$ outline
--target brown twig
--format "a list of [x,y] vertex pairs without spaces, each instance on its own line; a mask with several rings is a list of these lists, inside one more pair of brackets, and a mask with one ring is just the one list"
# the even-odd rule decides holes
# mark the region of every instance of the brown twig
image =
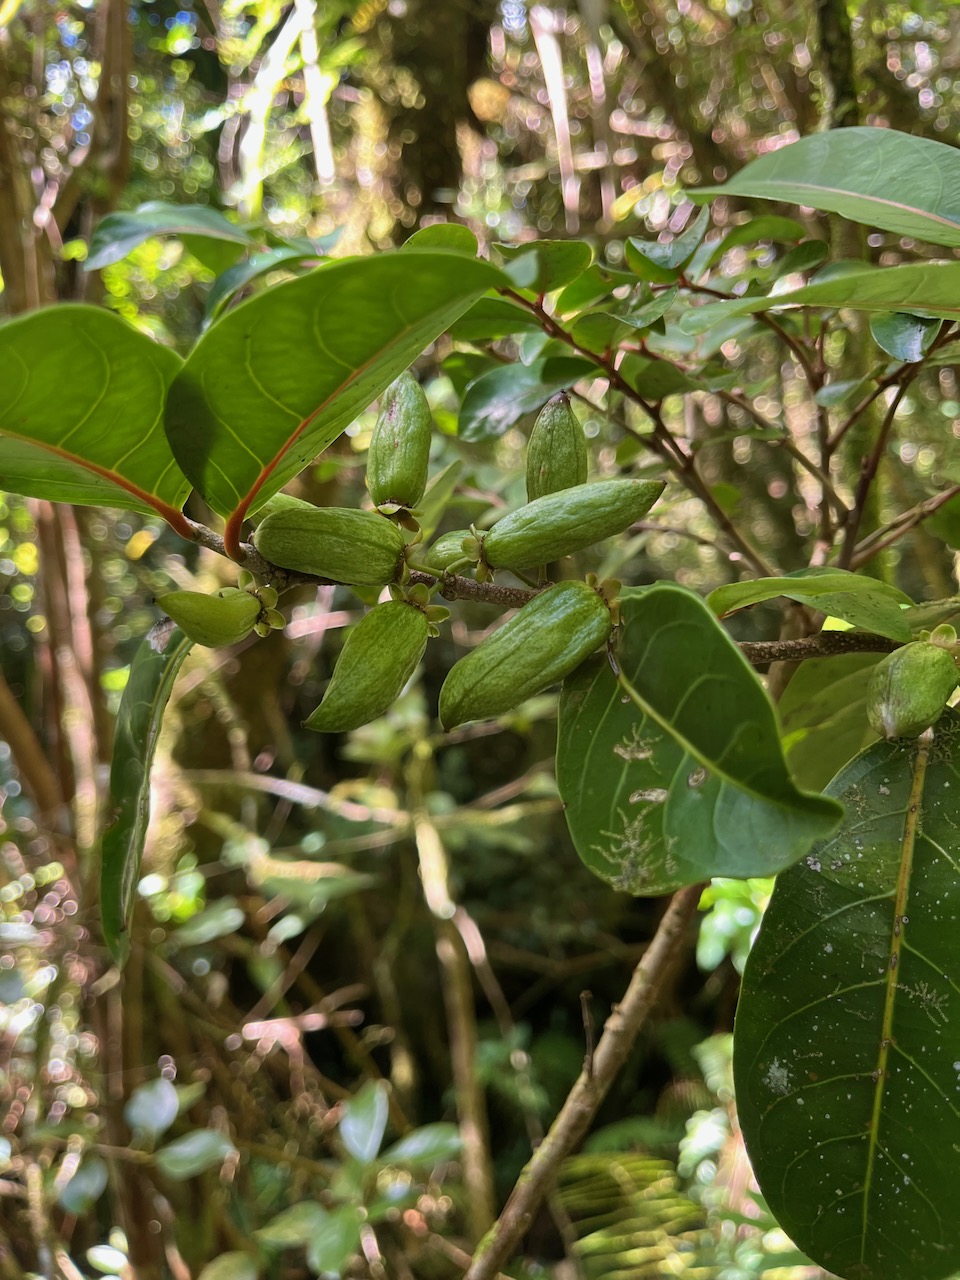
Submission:
[[899,643],[886,637],[869,633],[842,631],[824,631],[812,636],[790,640],[743,642],[738,647],[752,666],[781,661],[793,661],[852,653],[890,652],[899,647]]
[[560,1165],[586,1133],[612,1083],[622,1067],[652,1009],[662,993],[679,945],[696,911],[702,887],[695,884],[675,893],[646,952],[634,971],[623,1000],[611,1010],[593,1057],[590,1074],[583,1069],[545,1138],[523,1170],[499,1218],[474,1255],[463,1280],[492,1280],[507,1262],[555,1180]]

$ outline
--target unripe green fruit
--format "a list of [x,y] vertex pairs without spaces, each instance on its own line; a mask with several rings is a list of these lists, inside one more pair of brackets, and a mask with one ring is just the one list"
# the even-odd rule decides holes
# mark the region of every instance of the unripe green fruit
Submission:
[[875,668],[868,687],[867,706],[868,721],[875,732],[889,740],[901,737],[916,738],[939,719],[958,682],[958,670],[949,652],[940,646],[924,641],[916,641],[905,645],[884,657]]
[[560,582],[533,597],[515,616],[484,640],[477,648],[454,665],[447,676],[440,693],[439,710],[441,724],[448,730],[469,721],[498,716],[566,676],[607,640],[613,626],[609,606],[598,591],[581,581]]
[[188,638],[201,645],[212,647],[227,646],[243,640],[254,628],[262,611],[260,601],[253,595],[245,591],[227,588],[227,593],[214,595],[190,591],[174,591],[158,597],[157,602]]
[[426,564],[431,568],[438,570],[445,570],[452,564],[466,558],[463,546],[464,540],[472,537],[470,529],[462,529],[449,532],[441,536],[429,549],[426,556]]
[[426,487],[433,422],[426,396],[416,378],[408,371],[394,381],[383,394],[369,449],[366,474],[368,486],[374,505],[394,511],[413,508],[420,502]]
[[379,514],[350,508],[309,506],[305,509],[284,509],[268,516],[257,529],[254,540],[259,553],[277,566],[350,585],[383,586],[397,579],[403,567],[404,537],[395,526]]
[[322,732],[345,732],[359,727],[384,714],[400,694],[422,658],[427,641],[429,624],[425,613],[413,605],[396,600],[376,605],[348,634],[321,704],[304,723],[305,727]]
[[572,408],[567,394],[561,391],[545,405],[537,418],[528,443],[526,458],[526,487],[528,500],[533,500],[586,482],[588,465],[587,447],[583,429]]
[[623,531],[649,511],[665,487],[662,482],[633,479],[614,479],[575,486],[537,499],[498,521],[482,539],[482,559],[491,569],[516,568],[545,564],[571,554]]

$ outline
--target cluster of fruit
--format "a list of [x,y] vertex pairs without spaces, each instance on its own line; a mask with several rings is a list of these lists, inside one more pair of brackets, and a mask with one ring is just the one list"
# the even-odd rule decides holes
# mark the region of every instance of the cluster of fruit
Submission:
[[[553,398],[540,413],[530,438],[527,456],[527,504],[501,518],[490,530],[464,529],[443,535],[430,548],[422,548],[415,513],[427,486],[432,417],[421,386],[408,371],[384,393],[368,454],[367,485],[376,510],[316,506],[281,493],[260,510],[254,540],[259,555],[280,568],[350,586],[388,588],[392,599],[376,605],[347,636],[323,700],[304,724],[319,731],[347,731],[381,716],[402,691],[449,611],[430,602],[450,573],[463,572],[487,583],[498,570],[545,570],[545,566],[625,530],[648,512],[663,490],[661,482],[624,478],[587,483],[587,450],[583,430],[564,392]],[[440,694],[440,718],[444,728],[499,715],[563,678],[606,642],[617,619],[618,582],[599,583],[592,577],[550,584],[450,670]],[[276,592],[250,583],[227,594],[171,593],[158,601],[189,637],[203,644],[232,644],[250,632],[277,625]],[[412,568],[435,579],[434,587],[411,583]],[[211,626],[212,614],[224,620]]]

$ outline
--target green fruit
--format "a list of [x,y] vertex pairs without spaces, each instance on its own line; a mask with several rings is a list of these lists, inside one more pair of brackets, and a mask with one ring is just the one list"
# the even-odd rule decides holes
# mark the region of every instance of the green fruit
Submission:
[[431,568],[438,570],[445,570],[452,564],[466,558],[463,548],[463,541],[472,537],[470,529],[462,529],[449,532],[441,536],[428,550],[425,563]]
[[916,738],[939,719],[958,682],[958,670],[949,652],[935,644],[915,640],[884,657],[875,668],[868,687],[867,714],[869,722],[874,731],[888,740],[900,737]]
[[441,690],[439,704],[440,723],[448,730],[468,721],[498,716],[566,676],[607,640],[612,628],[611,611],[599,592],[580,580],[557,583],[534,597],[512,618],[451,668]]
[[578,485],[537,499],[499,520],[483,538],[482,559],[491,569],[520,568],[550,563],[623,531],[649,511],[665,487],[662,482],[633,479],[616,479]]
[[280,510],[268,516],[257,529],[254,540],[257,550],[269,561],[281,567],[351,585],[383,586],[395,580],[403,567],[404,538],[398,528],[379,514],[350,508],[308,506],[304,511],[296,508]]
[[572,408],[567,394],[561,391],[545,405],[537,418],[528,443],[526,458],[526,487],[528,500],[533,500],[586,482],[588,465],[587,445],[582,427]]
[[262,611],[260,601],[250,593],[227,588],[227,593],[214,595],[190,591],[175,591],[158,597],[157,602],[188,638],[201,645],[212,647],[231,645],[244,639],[254,628]]
[[366,471],[368,488],[375,505],[393,511],[413,508],[420,502],[426,487],[433,422],[426,396],[416,378],[409,371],[402,374],[386,390],[381,398],[379,413],[370,444]]
[[357,728],[384,714],[401,692],[422,658],[427,640],[429,623],[425,614],[418,608],[405,602],[389,601],[376,606],[348,633],[321,705],[304,721],[305,727],[322,732],[343,732]]

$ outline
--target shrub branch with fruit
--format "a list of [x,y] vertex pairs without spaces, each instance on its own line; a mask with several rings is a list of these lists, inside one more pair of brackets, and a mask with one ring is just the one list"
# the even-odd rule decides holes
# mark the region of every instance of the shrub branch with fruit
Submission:
[[[120,709],[111,781],[113,819],[103,835],[103,937],[120,966],[126,955],[148,816],[151,756],[174,679],[192,645],[226,646],[285,627],[288,592],[314,582],[353,588],[371,608],[347,636],[323,698],[304,720],[306,729],[346,734],[389,712],[451,615],[438,601],[493,604],[510,616],[448,670],[436,711],[443,730],[502,715],[560,685],[556,773],[570,834],[585,865],[621,893],[674,896],[656,935],[563,1108],[466,1274],[480,1280],[505,1266],[563,1158],[583,1135],[656,999],[705,881],[781,875],[744,978],[734,1049],[739,1114],[762,1191],[785,1230],[818,1263],[849,1280],[935,1280],[960,1268],[960,1227],[949,1196],[960,1150],[959,716],[947,708],[957,686],[956,598],[914,601],[896,583],[892,549],[957,512],[956,441],[945,428],[928,491],[892,516],[878,499],[905,398],[957,355],[960,156],[951,147],[878,129],[848,129],[809,138],[759,159],[725,185],[693,198],[795,203],[887,233],[880,263],[832,263],[816,224],[769,213],[712,224],[706,207],[669,241],[626,240],[622,260],[599,259],[584,241],[507,245],[484,261],[464,227],[429,226],[394,253],[322,263],[220,312],[185,360],[101,309],[68,305],[31,314],[0,328],[0,484],[17,494],[161,516],[176,533],[237,563],[237,582],[212,595],[177,589],[157,598],[164,615],[134,660]],[[527,501],[464,528],[445,528],[455,485],[429,471],[436,426],[413,364],[455,370],[461,439],[488,442],[535,414],[525,459]],[[683,404],[710,400],[760,472],[772,457],[795,508],[805,567],[783,572],[701,465],[703,441],[684,429]],[[600,582],[571,559],[612,539],[665,535],[698,539],[717,553],[718,582],[705,598],[679,581],[639,579],[630,553]],[[370,509],[316,506],[284,491],[365,410],[379,402],[366,468]],[[744,352],[773,350],[792,370],[811,428],[800,432],[751,381]],[[617,463],[593,480],[583,410],[605,421]],[[747,610],[781,601],[780,638],[758,637]],[[695,500],[708,535],[669,523],[678,495]],[[917,240],[936,248],[908,261]]]

